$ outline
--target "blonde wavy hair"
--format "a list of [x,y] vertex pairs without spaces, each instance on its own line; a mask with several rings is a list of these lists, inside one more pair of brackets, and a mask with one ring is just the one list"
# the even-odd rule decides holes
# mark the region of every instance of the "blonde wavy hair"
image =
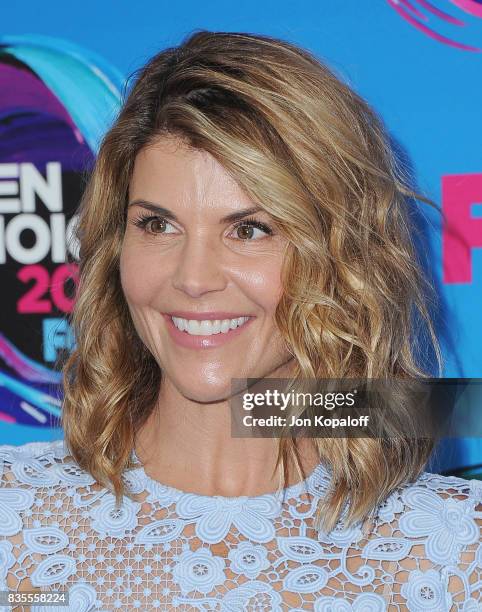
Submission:
[[[77,344],[62,366],[64,390],[62,421],[66,443],[75,461],[115,494],[118,505],[126,494],[121,473],[135,466],[131,457],[135,433],[152,411],[163,376],[159,366],[139,338],[131,319],[120,284],[119,260],[125,227],[128,187],[136,154],[162,135],[180,138],[187,146],[211,153],[252,199],[270,214],[288,241],[282,279],[284,290],[274,318],[296,365],[296,376],[307,378],[403,378],[432,376],[428,363],[437,363],[439,377],[443,363],[428,304],[436,301],[435,291],[423,274],[415,246],[410,207],[415,199],[437,206],[411,189],[408,173],[393,153],[383,122],[369,105],[315,56],[289,42],[260,34],[195,30],[180,45],[160,51],[141,68],[115,122],[105,136],[78,210],[79,278],[74,308],[69,318]],[[347,525],[367,516],[394,488],[420,475],[434,447],[433,439],[406,439],[401,431],[398,438],[326,438],[314,440],[320,456],[333,474],[329,495],[321,500],[317,517],[323,530],[331,531],[348,501]],[[277,467],[286,476],[288,462],[293,461],[299,471],[297,443],[293,438],[280,438]],[[427,358],[428,344],[436,358]]]

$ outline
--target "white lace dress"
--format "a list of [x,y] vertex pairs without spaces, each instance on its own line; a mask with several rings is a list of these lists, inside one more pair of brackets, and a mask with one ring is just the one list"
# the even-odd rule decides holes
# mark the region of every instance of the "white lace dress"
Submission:
[[281,497],[271,494],[249,497],[205,496],[183,492],[155,481],[141,467],[125,472],[124,479],[135,500],[125,497],[121,510],[114,510],[115,497],[67,457],[62,440],[15,445],[0,445],[0,589],[18,591],[69,591],[69,606],[4,607],[0,610],[30,610],[36,612],[142,610],[285,612],[312,610],[316,612],[447,611],[474,612],[482,610],[482,481],[424,473],[417,481],[400,487],[379,507],[370,534],[364,536],[359,524],[345,529],[342,518],[331,533],[316,533],[313,522],[317,499],[326,494],[330,474],[321,463],[305,481],[285,489]]

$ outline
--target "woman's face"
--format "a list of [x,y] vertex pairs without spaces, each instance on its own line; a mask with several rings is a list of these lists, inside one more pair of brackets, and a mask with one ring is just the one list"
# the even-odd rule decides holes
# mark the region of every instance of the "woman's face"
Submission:
[[[254,204],[209,152],[187,150],[175,140],[166,138],[138,152],[129,189],[127,224],[120,259],[120,272],[122,287],[137,333],[156,359],[165,377],[186,397],[203,402],[214,402],[231,396],[231,378],[277,376],[276,370],[291,360],[274,323],[274,312],[281,295],[280,274],[286,239],[278,234],[268,215],[261,211],[248,216],[267,226],[266,230],[246,224],[246,215],[236,221],[225,217],[253,208]],[[239,327],[231,319],[248,316],[249,320]],[[180,330],[173,323],[172,316],[176,317]],[[211,319],[219,321],[211,328]],[[194,320],[205,320],[197,326]]]

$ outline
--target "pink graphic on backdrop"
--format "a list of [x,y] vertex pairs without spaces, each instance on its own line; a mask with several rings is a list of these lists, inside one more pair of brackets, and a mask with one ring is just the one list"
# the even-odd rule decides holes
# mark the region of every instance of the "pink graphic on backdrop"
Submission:
[[474,0],[451,0],[453,4],[470,14],[482,18],[482,4]]
[[18,349],[0,331],[0,360],[2,360],[16,372],[22,379],[30,381],[45,383],[60,384],[61,380],[61,374],[29,358]]
[[[426,35],[444,44],[463,50],[477,52],[481,52],[481,48],[459,42],[451,38],[441,34],[427,25],[429,18],[428,13],[454,26],[466,26],[465,22],[443,11],[427,0],[387,0],[388,4],[404,19],[413,26],[421,31]],[[482,3],[478,0],[448,0],[455,6],[473,16],[482,18]]]
[[472,248],[482,248],[482,219],[471,215],[472,204],[482,203],[482,174],[466,174],[464,175],[447,175],[442,177],[442,208],[445,220],[442,236],[443,281],[448,284],[457,283],[472,283]]

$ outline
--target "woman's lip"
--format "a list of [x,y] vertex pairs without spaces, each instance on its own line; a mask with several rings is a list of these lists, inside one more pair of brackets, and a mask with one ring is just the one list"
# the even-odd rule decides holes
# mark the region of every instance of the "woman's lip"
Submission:
[[179,330],[174,324],[170,315],[164,314],[170,336],[179,345],[186,348],[212,348],[220,346],[240,335],[245,330],[256,317],[251,316],[243,325],[225,333],[220,333],[212,335],[191,335],[186,332]]
[[245,313],[234,314],[226,311],[193,312],[185,311],[176,311],[174,312],[163,313],[173,317],[183,318],[189,320],[218,320],[231,319],[238,318],[246,316],[253,316]]

